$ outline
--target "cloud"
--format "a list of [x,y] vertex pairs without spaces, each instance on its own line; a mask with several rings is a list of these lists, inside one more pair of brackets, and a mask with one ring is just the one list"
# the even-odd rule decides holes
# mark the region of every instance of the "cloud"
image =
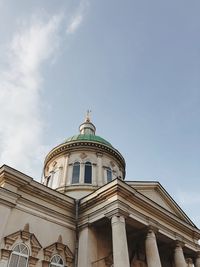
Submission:
[[14,34],[13,38],[7,49],[7,55],[5,61],[6,65],[0,66],[0,127],[0,162],[10,165],[25,172],[34,172],[34,168],[37,164],[38,158],[44,148],[42,142],[44,126],[41,111],[41,104],[42,76],[41,71],[44,63],[48,60],[52,59],[59,44],[59,38],[58,33],[61,20],[61,15],[56,15],[45,21],[37,17],[33,17],[29,26],[21,26],[20,30]]
[[68,26],[67,27],[67,34],[72,34],[76,32],[80,26],[82,22],[84,17],[85,17],[89,4],[90,3],[86,0],[82,0],[79,5],[75,13],[72,17]]
[[198,192],[194,192],[194,191],[190,193],[182,191],[178,191],[176,197],[178,201],[179,204],[183,207],[184,207],[184,210],[188,215],[193,222],[199,226],[200,224],[200,217],[198,213],[196,211],[196,206],[197,208],[200,204],[200,197]]
[[180,204],[181,204],[185,206],[197,205],[200,204],[200,197],[198,193],[193,193],[195,192],[190,193],[186,192],[180,192],[180,190],[177,194],[177,198]]

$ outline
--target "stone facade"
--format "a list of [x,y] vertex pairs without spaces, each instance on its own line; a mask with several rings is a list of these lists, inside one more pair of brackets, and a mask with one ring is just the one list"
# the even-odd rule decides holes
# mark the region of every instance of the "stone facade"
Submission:
[[88,119],[81,125],[79,137],[63,143],[51,151],[46,157],[44,167],[44,176],[40,184],[30,177],[5,165],[0,168],[0,267],[24,267],[28,266],[45,267],[49,266],[85,267],[173,267],[193,266],[200,267],[200,249],[198,242],[200,235],[200,231],[185,214],[165,190],[158,182],[142,182],[124,181],[125,175],[125,163],[121,154],[113,147],[103,139],[95,137],[95,127]]

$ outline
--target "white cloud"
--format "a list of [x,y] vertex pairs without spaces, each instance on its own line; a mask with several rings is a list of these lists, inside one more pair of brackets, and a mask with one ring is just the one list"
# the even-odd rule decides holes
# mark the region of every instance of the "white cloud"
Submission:
[[69,24],[67,27],[67,34],[72,34],[76,32],[80,26],[82,22],[85,15],[86,15],[87,9],[89,5],[89,2],[86,0],[82,0],[79,5],[74,15],[73,15]]
[[42,148],[43,126],[43,122],[41,114],[41,104],[40,92],[42,88],[42,80],[41,69],[44,62],[52,58],[59,43],[58,33],[61,17],[58,15],[51,18],[45,22],[38,18],[32,18],[29,27],[22,27],[14,36],[11,42],[8,46],[6,62],[8,67],[2,66],[0,68],[0,122],[0,160],[1,164],[7,164],[23,171],[31,173],[37,163],[38,156],[41,152]]
[[190,193],[186,192],[180,192],[180,190],[177,194],[177,198],[179,203],[182,205],[187,206],[191,206],[200,204],[200,197],[198,193],[193,193],[195,192]]

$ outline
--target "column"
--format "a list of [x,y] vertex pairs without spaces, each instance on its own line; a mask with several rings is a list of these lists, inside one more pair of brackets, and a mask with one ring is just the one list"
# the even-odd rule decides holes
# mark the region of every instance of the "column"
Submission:
[[195,267],[200,267],[200,251],[198,251],[196,257],[195,263]]
[[152,228],[149,228],[148,231],[145,242],[145,247],[147,263],[148,267],[161,267],[160,257],[159,254],[157,245],[156,238],[155,234]]
[[103,154],[101,153],[97,153],[97,182],[98,186],[102,186],[104,183],[103,184],[104,179],[103,175],[102,162],[102,158]]
[[175,267],[186,267],[186,262],[184,256],[182,247],[183,245],[183,243],[182,243],[178,241],[177,240],[176,245],[174,252],[174,259]]
[[114,267],[130,267],[129,258],[127,241],[125,224],[125,220],[123,216],[113,216],[111,220],[112,232],[112,237],[113,251],[113,255]]
[[78,267],[92,267],[93,265],[92,263],[96,261],[97,259],[97,242],[95,232],[93,229],[87,226],[86,226],[79,232],[79,236],[78,255]]
[[186,261],[187,267],[193,267],[194,265],[193,264],[193,260],[191,258],[187,258]]

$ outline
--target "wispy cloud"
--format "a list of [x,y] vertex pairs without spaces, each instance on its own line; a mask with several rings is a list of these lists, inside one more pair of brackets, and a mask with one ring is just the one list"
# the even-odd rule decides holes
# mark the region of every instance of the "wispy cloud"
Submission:
[[8,46],[7,52],[6,63],[7,67],[0,65],[0,119],[1,123],[0,128],[0,162],[7,164],[30,173],[34,168],[37,163],[38,156],[42,148],[43,126],[43,122],[41,114],[41,99],[40,94],[42,87],[42,80],[41,69],[44,62],[52,58],[59,44],[58,31],[61,19],[61,15],[51,17],[48,21],[43,21],[37,17],[32,19],[30,25],[27,27],[22,26],[20,31],[16,32],[12,40]]
[[[41,92],[43,89],[43,80],[42,71],[45,67],[47,62],[52,61],[57,53],[60,42],[67,39],[60,36],[68,35],[76,32],[80,26],[86,13],[88,5],[88,0],[81,0],[78,7],[72,15],[71,20],[67,22],[68,19],[61,14],[52,16],[48,18],[44,19],[43,13],[38,16],[34,16],[28,21],[21,21],[17,26],[18,30],[13,35],[13,37],[7,47],[4,65],[2,62],[2,57],[1,55],[0,76],[0,164],[7,164],[31,175],[38,179],[38,167],[40,167],[47,149],[44,145],[44,133],[45,127],[42,115],[42,105]],[[67,23],[67,31],[64,27]]]
[[79,5],[75,13],[72,17],[69,24],[68,23],[67,30],[67,34],[72,34],[76,32],[80,26],[82,22],[84,17],[85,17],[87,10],[89,6],[89,4],[88,0],[82,0]]
[[197,205],[200,204],[200,195],[198,193],[192,192],[193,193],[179,191],[177,194],[177,198],[179,202],[180,203],[182,203],[180,204],[186,206],[195,205],[193,204]]
[[200,197],[198,192],[190,192],[180,191],[180,189],[177,193],[176,197],[179,204],[183,207],[184,207],[184,210],[188,215],[193,222],[199,226],[200,224],[200,217],[198,213],[196,211],[196,206],[197,208],[200,204]]

